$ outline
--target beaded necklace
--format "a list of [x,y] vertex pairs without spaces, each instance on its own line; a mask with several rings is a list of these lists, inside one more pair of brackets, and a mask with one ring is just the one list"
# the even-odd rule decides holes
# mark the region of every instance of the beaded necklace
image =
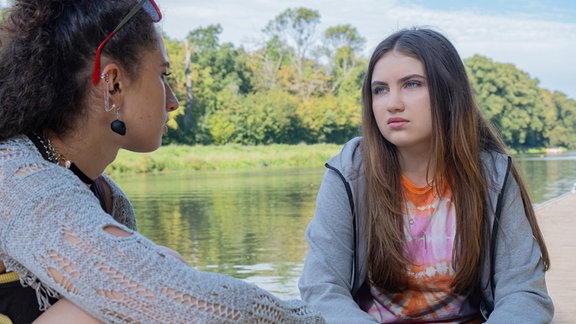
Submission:
[[90,186],[94,184],[94,180],[89,177],[78,168],[74,163],[69,160],[65,159],[61,154],[57,153],[52,144],[50,140],[43,135],[42,135],[33,131],[32,136],[28,136],[33,142],[39,150],[45,159],[51,162],[55,163],[64,167],[71,170],[78,178],[86,184]]

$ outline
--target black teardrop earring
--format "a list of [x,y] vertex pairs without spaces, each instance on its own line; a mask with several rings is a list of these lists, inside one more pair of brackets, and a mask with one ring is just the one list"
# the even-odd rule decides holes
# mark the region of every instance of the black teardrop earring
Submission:
[[112,131],[122,136],[126,135],[126,126],[124,122],[120,120],[119,119],[119,111],[120,107],[116,107],[116,105],[112,103],[112,109],[116,109],[116,120],[115,120],[111,123],[111,127]]
[[[115,109],[116,111],[116,119],[111,123],[111,127],[112,131],[122,136],[126,135],[126,126],[124,122],[119,119],[119,109],[121,108],[112,103],[111,107],[109,103],[110,100],[109,95],[110,97],[109,86],[109,78],[108,74],[102,73],[99,78],[104,79],[106,84],[104,88],[104,103],[105,111],[108,112]],[[119,89],[116,83],[112,92],[113,93],[117,93],[115,92]]]

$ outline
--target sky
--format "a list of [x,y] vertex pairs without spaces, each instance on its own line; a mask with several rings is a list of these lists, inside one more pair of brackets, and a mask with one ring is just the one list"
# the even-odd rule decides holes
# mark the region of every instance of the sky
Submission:
[[[192,30],[218,23],[224,28],[219,41],[232,43],[237,47],[253,48],[264,40],[263,28],[278,15],[287,9],[302,7],[318,11],[321,17],[321,22],[317,29],[317,37],[328,27],[347,24],[356,28],[361,36],[367,40],[364,55],[368,57],[375,46],[389,34],[401,28],[416,26],[428,26],[440,31],[452,41],[463,59],[479,54],[501,63],[510,63],[540,81],[539,86],[554,91],[560,91],[576,100],[576,1],[570,0],[411,0],[293,0],[289,1],[273,0],[156,0],[164,15],[160,28],[169,36],[176,39],[183,39]],[[5,6],[8,0],[0,0],[0,6]]]
[[540,87],[555,91],[561,91],[570,97],[576,99],[576,0],[482,0],[478,1],[462,0],[415,0],[411,1],[391,0],[295,0],[289,1],[268,0],[157,0],[164,13],[162,30],[172,37],[182,39],[192,30],[218,23],[224,28],[219,41],[249,48],[263,39],[262,29],[285,9],[302,7],[319,11],[321,22],[318,28],[318,37],[326,28],[350,23],[366,39],[365,56],[369,56],[374,47],[389,34],[401,28],[416,26],[429,26],[445,34],[455,45],[463,59],[479,54],[501,63],[510,63],[540,81]]

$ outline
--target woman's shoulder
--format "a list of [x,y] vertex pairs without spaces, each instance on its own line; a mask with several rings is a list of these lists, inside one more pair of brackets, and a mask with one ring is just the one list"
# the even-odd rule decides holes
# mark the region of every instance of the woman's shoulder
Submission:
[[101,176],[100,176],[109,187],[113,196],[126,196],[125,194],[120,187],[116,184],[114,180],[109,176],[105,174],[101,174]]
[[124,225],[133,230],[137,230],[135,215],[132,205],[127,196],[121,188],[106,174],[102,174],[101,177],[106,184],[110,190],[112,198],[112,211],[111,213],[114,219]]
[[484,176],[488,182],[489,188],[490,188],[499,192],[502,187],[504,186],[504,182],[510,169],[510,156],[504,153],[490,150],[481,151],[480,158],[484,172]]
[[339,170],[345,177],[350,178],[357,178],[363,173],[362,168],[362,160],[361,149],[362,137],[355,137],[344,144],[339,153],[329,159],[327,163],[326,162],[327,167]]
[[29,176],[33,174],[38,174],[42,171],[50,168],[54,166],[53,164],[45,160],[31,140],[26,136],[18,136],[0,141],[0,171],[2,171],[4,181],[7,182],[14,178],[15,175],[24,176],[24,175]]
[[[14,158],[26,156],[31,153],[35,153],[35,147],[33,143],[27,136],[23,135],[16,136],[6,139],[0,141],[0,154],[5,157],[1,159],[2,162],[6,161],[10,158]],[[33,154],[40,157],[39,151],[38,154]]]
[[480,156],[481,160],[485,163],[489,161],[491,162],[506,163],[509,157],[509,154],[492,150],[485,150],[481,151]]

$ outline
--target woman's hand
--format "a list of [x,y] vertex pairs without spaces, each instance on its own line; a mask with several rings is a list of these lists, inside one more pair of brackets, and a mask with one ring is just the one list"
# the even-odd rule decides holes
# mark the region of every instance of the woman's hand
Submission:
[[64,324],[68,323],[73,324],[101,324],[101,322],[66,299],[63,298],[57,302],[47,310],[33,322],[33,324],[54,323]]

